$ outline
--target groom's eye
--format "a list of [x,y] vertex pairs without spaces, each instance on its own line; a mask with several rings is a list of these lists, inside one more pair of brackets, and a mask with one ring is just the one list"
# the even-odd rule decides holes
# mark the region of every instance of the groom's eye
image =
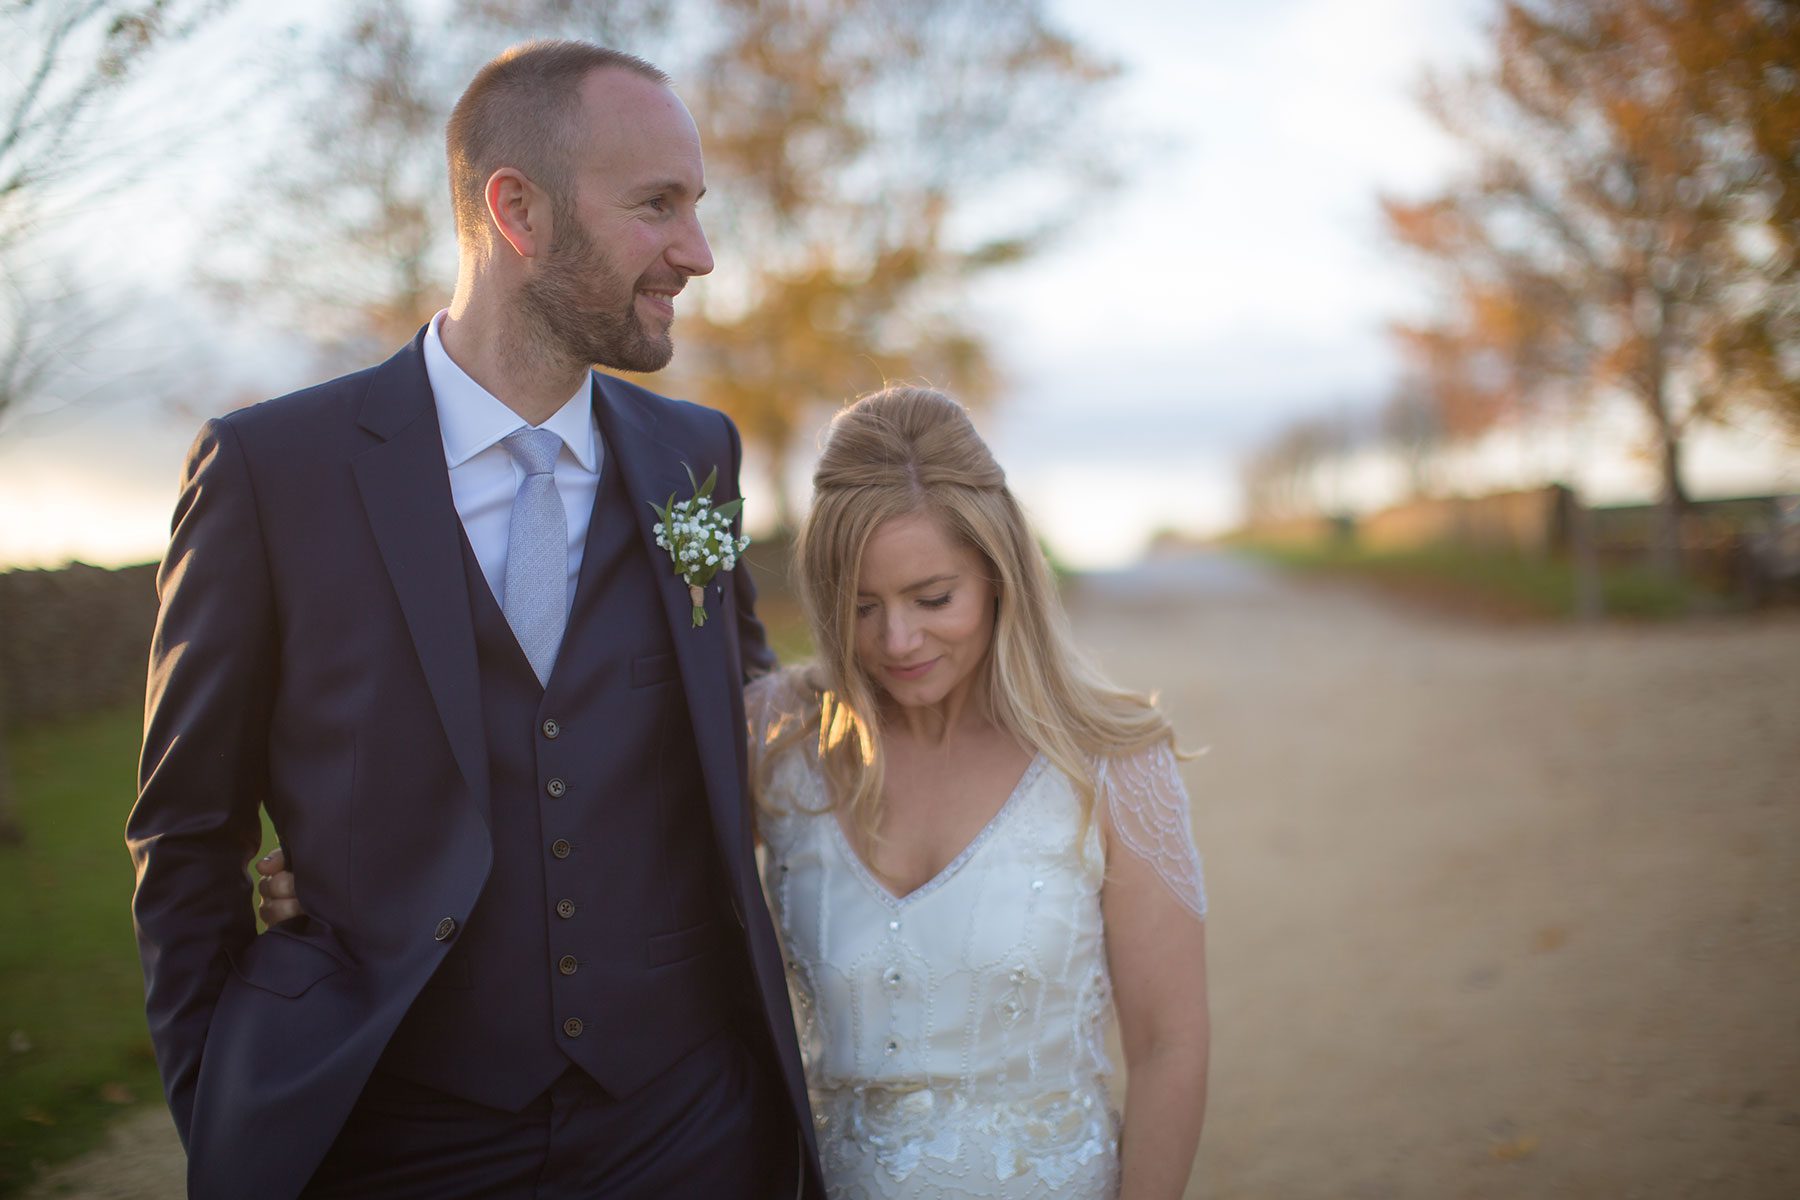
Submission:
[[668,206],[668,202],[665,196],[658,195],[646,201],[646,206],[658,212],[665,211]]

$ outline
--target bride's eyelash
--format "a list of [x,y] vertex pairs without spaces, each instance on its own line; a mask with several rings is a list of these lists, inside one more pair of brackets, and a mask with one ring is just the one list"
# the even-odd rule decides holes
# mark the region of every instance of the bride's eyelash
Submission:
[[[953,597],[953,593],[946,593],[940,596],[921,598],[916,602],[923,607],[934,609],[942,608],[948,605]],[[858,604],[855,609],[855,613],[859,617],[868,615],[874,611],[877,606],[873,604]]]

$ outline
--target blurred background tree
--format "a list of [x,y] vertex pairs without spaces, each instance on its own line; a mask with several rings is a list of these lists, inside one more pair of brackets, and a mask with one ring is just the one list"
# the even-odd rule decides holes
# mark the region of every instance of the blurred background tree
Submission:
[[1035,0],[907,0],[887,3],[755,2],[716,2],[706,50],[692,73],[694,107],[725,212],[716,229],[730,256],[730,274],[712,288],[673,365],[685,391],[734,415],[770,465],[782,527],[792,527],[793,508],[785,486],[789,454],[822,412],[890,379],[927,379],[978,405],[997,385],[988,342],[963,303],[971,275],[1019,261],[1042,246],[1090,188],[1104,184],[1111,156],[1097,143],[1096,95],[1115,71],[1058,32]]
[[1647,418],[1661,485],[1654,562],[1667,575],[1679,569],[1683,438],[1699,423],[1760,411],[1800,431],[1800,32],[1800,8],[1783,0],[1506,0],[1493,27],[1492,61],[1456,80],[1431,82],[1426,98],[1431,115],[1468,150],[1468,173],[1434,197],[1383,202],[1391,234],[1419,255],[1440,286],[1440,304],[1429,318],[1398,328],[1416,382],[1435,400],[1446,432],[1467,437],[1519,413],[1626,394]]
[[[47,231],[61,228],[67,215],[122,187],[169,147],[145,144],[121,136],[115,123],[129,86],[154,57],[227,7],[230,0],[152,0],[138,4],[107,0],[68,0],[53,4],[8,0],[0,5],[0,197],[0,430],[44,391],[67,356],[97,337],[114,312],[85,295]],[[0,736],[0,842],[20,838],[4,738]]]
[[1444,413],[1430,389],[1414,376],[1405,375],[1382,407],[1377,417],[1379,440],[1395,454],[1405,470],[1407,498],[1418,499],[1434,495],[1439,489],[1437,456],[1446,438]]
[[[131,182],[170,148],[168,140],[125,136],[118,120],[132,84],[152,59],[228,7],[231,0],[68,0],[53,4],[3,0],[0,9],[0,189],[0,428],[43,388],[59,359],[94,336],[109,314],[80,293],[47,234],[65,228],[68,217]],[[179,137],[179,131],[162,128],[164,138]]]
[[456,267],[440,137],[447,110],[478,65],[503,45],[531,36],[577,36],[634,50],[669,70],[700,125],[710,178],[704,218],[720,269],[683,304],[675,364],[658,387],[726,410],[768,464],[779,525],[792,527],[787,465],[801,431],[848,397],[897,377],[930,379],[979,404],[996,386],[987,340],[964,307],[971,275],[1018,261],[1043,246],[1093,189],[1106,185],[1122,139],[1100,142],[1094,100],[1115,70],[1056,31],[1039,0],[792,0],[782,3],[716,0],[674,7],[654,0],[609,5],[597,13],[567,0],[458,0],[450,21],[431,21],[407,0],[361,0],[295,71],[285,60],[295,132],[263,163],[228,253],[208,271],[213,286],[307,335],[337,368],[371,362],[408,337],[447,300]]
[[221,256],[201,269],[203,278],[232,305],[264,314],[304,334],[326,370],[346,370],[381,359],[412,335],[445,296],[443,270],[449,233],[442,226],[430,150],[441,150],[440,84],[429,77],[437,50],[426,48],[413,10],[395,0],[355,0],[342,20],[284,69],[270,66],[271,84],[294,111],[267,154],[254,161],[246,203],[232,205],[233,236],[222,240]]
[[1341,513],[1343,496],[1327,485],[1333,468],[1358,445],[1358,431],[1344,412],[1336,410],[1293,419],[1263,446],[1245,459],[1241,472],[1247,519],[1251,524],[1305,519]]
[[[267,153],[248,162],[245,197],[221,217],[232,231],[201,273],[204,282],[236,309],[270,320],[301,335],[316,353],[320,370],[337,374],[383,360],[447,302],[455,275],[456,249],[448,199],[443,134],[450,107],[475,70],[501,46],[524,39],[531,14],[500,0],[457,0],[447,20],[409,0],[353,0],[341,17],[260,65],[272,92],[276,132]],[[591,36],[615,44],[640,25],[660,23],[658,3],[609,3],[585,20]]]

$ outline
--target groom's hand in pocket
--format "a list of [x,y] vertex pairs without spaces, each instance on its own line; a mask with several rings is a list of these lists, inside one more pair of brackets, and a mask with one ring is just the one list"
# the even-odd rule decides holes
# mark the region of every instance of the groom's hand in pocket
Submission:
[[296,896],[295,876],[288,871],[284,851],[278,847],[255,863],[256,872],[262,877],[256,886],[259,895],[258,912],[265,926],[272,926],[305,914]]

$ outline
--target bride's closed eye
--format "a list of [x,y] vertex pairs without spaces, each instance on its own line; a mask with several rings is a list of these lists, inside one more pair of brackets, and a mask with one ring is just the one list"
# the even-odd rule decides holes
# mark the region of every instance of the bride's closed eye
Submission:
[[[947,606],[954,597],[954,593],[948,592],[942,595],[934,597],[922,597],[915,602],[922,607],[930,609],[940,609]],[[855,611],[858,617],[864,617],[874,612],[878,605],[872,603],[858,604]]]

